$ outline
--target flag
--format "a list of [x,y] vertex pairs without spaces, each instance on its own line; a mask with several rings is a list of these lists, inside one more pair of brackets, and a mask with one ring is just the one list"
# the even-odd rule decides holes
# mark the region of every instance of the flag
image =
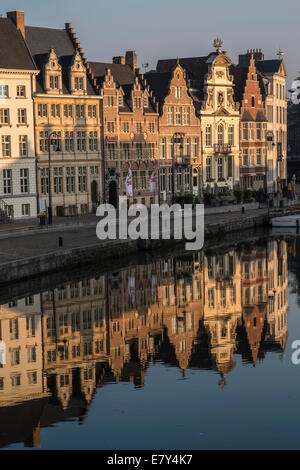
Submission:
[[150,192],[155,192],[156,188],[156,178],[157,174],[156,173],[156,169],[153,169],[150,180]]
[[135,277],[131,276],[128,281],[128,291],[131,301],[132,305],[134,305],[135,301]]
[[125,183],[126,189],[126,195],[129,196],[133,196],[133,188],[132,175],[132,171],[130,166],[128,170],[128,175],[127,175]]

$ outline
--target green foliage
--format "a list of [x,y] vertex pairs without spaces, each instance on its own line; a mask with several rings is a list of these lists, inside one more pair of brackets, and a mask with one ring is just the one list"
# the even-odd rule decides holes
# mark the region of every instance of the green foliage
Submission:
[[266,201],[266,193],[263,188],[261,188],[258,190],[253,192],[253,196],[257,202],[258,202],[262,203]]
[[252,197],[253,197],[253,192],[250,190],[245,190],[243,193],[243,201],[246,202],[250,202]]
[[212,200],[217,198],[216,197],[215,194],[213,194],[205,193],[204,196],[204,204],[207,205],[211,205]]
[[192,194],[188,193],[184,195],[181,195],[175,196],[175,202],[183,207],[185,203],[186,204],[195,204],[196,200],[196,196]]
[[233,193],[236,199],[238,204],[241,203],[242,199],[242,192],[239,188],[235,188],[233,191]]

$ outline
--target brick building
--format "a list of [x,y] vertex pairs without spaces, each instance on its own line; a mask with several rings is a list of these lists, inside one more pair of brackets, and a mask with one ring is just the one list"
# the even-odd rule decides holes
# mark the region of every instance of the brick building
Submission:
[[154,192],[150,192],[150,177],[155,168],[157,172],[158,113],[156,100],[144,78],[139,72],[135,51],[127,51],[126,56],[113,57],[113,63],[90,62],[90,66],[100,90],[103,104],[103,145],[104,161],[103,176],[105,184],[104,194],[105,200],[117,207],[121,196],[126,196],[125,181],[129,167],[131,167],[133,180],[133,196],[129,201],[148,205],[158,201],[158,183]]
[[151,72],[144,75],[146,79],[158,100],[159,104],[159,156],[160,188],[161,200],[172,201],[172,193],[179,194],[192,193],[196,195],[201,194],[202,182],[201,135],[200,120],[197,116],[193,98],[189,92],[186,73],[178,61],[168,72]]
[[267,121],[267,137],[268,145],[267,168],[267,185],[269,193],[276,192],[279,186],[287,177],[286,167],[287,147],[287,111],[286,84],[287,74],[283,58],[283,54],[280,50],[278,53],[278,59],[266,60],[263,53],[260,49],[248,50],[247,53],[239,56],[239,66],[248,66],[251,55],[253,55],[260,83]]
[[242,190],[252,189],[250,190],[267,189],[267,152],[268,148],[267,137],[267,122],[260,85],[253,54],[249,59],[248,67],[244,61],[245,66],[233,66],[231,70],[234,76],[235,82],[235,100],[240,103],[240,185]]

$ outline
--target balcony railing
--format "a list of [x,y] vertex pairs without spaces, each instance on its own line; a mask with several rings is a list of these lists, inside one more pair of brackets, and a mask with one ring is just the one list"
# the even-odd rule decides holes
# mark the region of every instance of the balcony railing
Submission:
[[115,147],[116,148],[111,148],[105,147],[104,151],[106,160],[109,161],[137,161],[144,160],[142,161],[148,160],[152,161],[157,159],[157,153],[156,149],[143,148],[138,150],[134,149],[127,149]]
[[175,155],[174,157],[174,161],[175,165],[188,165],[191,161],[191,156],[189,155]]
[[222,144],[216,144],[214,145],[214,149],[215,153],[231,153],[232,147],[232,145],[230,144],[224,143]]

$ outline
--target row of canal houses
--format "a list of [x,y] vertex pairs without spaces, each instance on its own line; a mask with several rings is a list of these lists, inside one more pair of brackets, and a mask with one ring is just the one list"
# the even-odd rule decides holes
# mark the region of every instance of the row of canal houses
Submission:
[[[125,56],[115,56],[111,63],[88,62],[70,22],[62,29],[25,26],[24,12],[14,11],[0,18],[0,213],[3,220],[35,217],[48,204],[51,191],[53,216],[68,216],[93,213],[98,204],[105,201],[118,206],[121,197],[126,196],[125,181],[130,167],[132,172],[133,190],[131,202],[149,204],[172,200],[172,195],[191,193],[200,198],[206,192],[229,193],[235,188],[257,190],[261,188],[274,195],[286,177],[287,107],[286,90],[286,71],[281,52],[276,60],[265,60],[261,50],[250,50],[240,56],[236,66],[222,49],[222,41],[217,38],[214,42],[214,51],[204,57],[182,58],[158,61],[156,70],[142,74],[138,68],[136,51],[127,51]],[[155,185],[150,185],[150,178],[155,178]]]

